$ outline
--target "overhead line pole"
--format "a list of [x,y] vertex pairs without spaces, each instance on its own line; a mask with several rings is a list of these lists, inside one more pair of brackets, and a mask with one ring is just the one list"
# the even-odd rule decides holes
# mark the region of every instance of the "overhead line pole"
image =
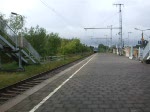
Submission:
[[115,4],[113,5],[119,6],[119,19],[120,33],[120,40],[121,38],[120,43],[121,44],[120,48],[121,46],[120,51],[120,55],[124,54],[123,53],[122,50],[123,46],[122,35],[122,13],[121,6],[125,5],[123,4]]
[[110,25],[110,31],[111,29],[110,33],[111,43],[111,47],[112,45],[112,25]]

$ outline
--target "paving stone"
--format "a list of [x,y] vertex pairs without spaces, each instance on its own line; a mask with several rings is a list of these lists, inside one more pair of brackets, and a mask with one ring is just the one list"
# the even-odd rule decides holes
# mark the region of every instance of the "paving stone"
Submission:
[[137,108],[144,108],[147,107],[143,104],[135,104],[133,105]]
[[80,109],[79,112],[92,112],[92,110],[90,109]]
[[130,110],[126,108],[121,108],[116,110],[118,110],[118,112],[130,112]]
[[118,112],[118,110],[116,109],[105,109],[105,112]]
[[58,108],[63,108],[65,106],[62,104],[56,104],[55,107]]
[[86,100],[82,102],[84,103],[82,104],[93,104],[92,101],[88,100]]
[[134,104],[128,103],[127,103],[122,106],[125,108],[131,108],[135,107]]
[[64,108],[57,108],[53,111],[56,112],[65,112],[68,111]]
[[144,112],[140,109],[130,109],[130,112]]
[[123,108],[123,105],[121,104],[117,104],[113,103],[109,105],[111,105],[111,108]]
[[105,112],[105,110],[103,109],[92,109],[92,112]]
[[141,109],[145,112],[150,112],[150,107],[146,107],[148,108],[143,108]]
[[112,107],[108,104],[102,104],[98,106],[101,108],[110,108]]
[[65,112],[79,112],[80,109],[74,108],[67,108],[67,111]]
[[90,104],[92,105],[88,105],[88,108],[98,108],[98,105]]

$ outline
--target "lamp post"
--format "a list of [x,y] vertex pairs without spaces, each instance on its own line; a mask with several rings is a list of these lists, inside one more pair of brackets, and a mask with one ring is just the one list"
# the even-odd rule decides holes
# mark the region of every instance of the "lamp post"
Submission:
[[104,35],[106,38],[106,52],[108,52],[108,47],[107,46],[109,43],[107,39],[108,37],[107,36],[109,35]]
[[[18,44],[16,43],[16,46],[19,47],[19,53],[18,54],[19,55],[19,70],[23,70],[24,69],[22,65],[22,59],[21,58],[22,56],[21,56],[21,49],[22,49],[23,45],[21,45],[21,44],[23,44],[23,42],[21,42],[22,41],[22,27],[19,36],[20,36],[20,45],[19,46],[17,46]],[[16,13],[15,12],[11,12],[12,15],[20,16],[21,17],[21,20],[23,25],[23,18],[22,15]],[[16,39],[16,42],[18,42],[18,39]]]
[[[17,51],[18,43],[18,38],[16,36],[16,49]],[[19,14],[12,12],[11,13],[12,15],[16,15],[17,16]]]

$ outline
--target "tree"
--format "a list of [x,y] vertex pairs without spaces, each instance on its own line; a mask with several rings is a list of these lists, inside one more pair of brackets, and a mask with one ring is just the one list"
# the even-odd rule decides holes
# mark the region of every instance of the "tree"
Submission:
[[61,39],[57,33],[51,33],[47,36],[48,38],[47,39],[45,48],[47,52],[47,55],[54,55],[58,54],[61,46]]
[[87,46],[81,43],[79,39],[75,38],[71,39],[63,39],[61,43],[61,53],[64,54],[74,54],[86,52],[91,52],[91,51],[90,47]]
[[108,48],[109,47],[102,44],[99,44],[98,49],[99,52],[106,52],[106,51]]
[[31,44],[33,47],[40,55],[45,56],[45,48],[47,37],[46,30],[44,28],[40,28],[37,24],[36,28],[32,27],[29,29],[30,30],[26,32],[24,36]]
[[0,14],[0,32],[2,35],[2,31],[4,33],[6,29],[5,30],[6,26],[7,22],[9,22],[5,19],[5,15],[1,13]]
[[86,52],[91,52],[91,48],[81,43],[79,39],[75,38],[71,39],[64,39],[60,38],[58,33],[53,33],[47,34],[45,29],[43,28],[38,27],[40,26],[36,26],[36,28],[32,27],[29,30],[25,29],[23,30],[25,31],[24,34],[26,38],[37,51],[41,56],[49,56],[61,54],[65,55],[68,54],[74,54]]
[[20,31],[18,30],[20,30],[24,27],[25,23],[25,16],[17,15],[13,15],[11,14],[9,19],[8,19],[10,27],[17,33]]

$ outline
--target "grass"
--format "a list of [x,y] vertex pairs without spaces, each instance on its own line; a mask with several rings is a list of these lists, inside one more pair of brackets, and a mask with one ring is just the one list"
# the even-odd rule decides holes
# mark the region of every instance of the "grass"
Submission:
[[[26,79],[30,77],[45,71],[47,71],[62,65],[76,60],[82,58],[86,56],[84,55],[85,56],[81,55],[77,55],[75,56],[69,57],[64,60],[55,61],[44,64],[35,65],[25,66],[24,65],[25,71],[26,72],[0,72],[0,88],[3,88],[18,82],[22,80]],[[12,63],[12,64],[5,65],[6,68],[6,66],[12,68],[10,67],[14,68],[17,67],[16,63]]]

